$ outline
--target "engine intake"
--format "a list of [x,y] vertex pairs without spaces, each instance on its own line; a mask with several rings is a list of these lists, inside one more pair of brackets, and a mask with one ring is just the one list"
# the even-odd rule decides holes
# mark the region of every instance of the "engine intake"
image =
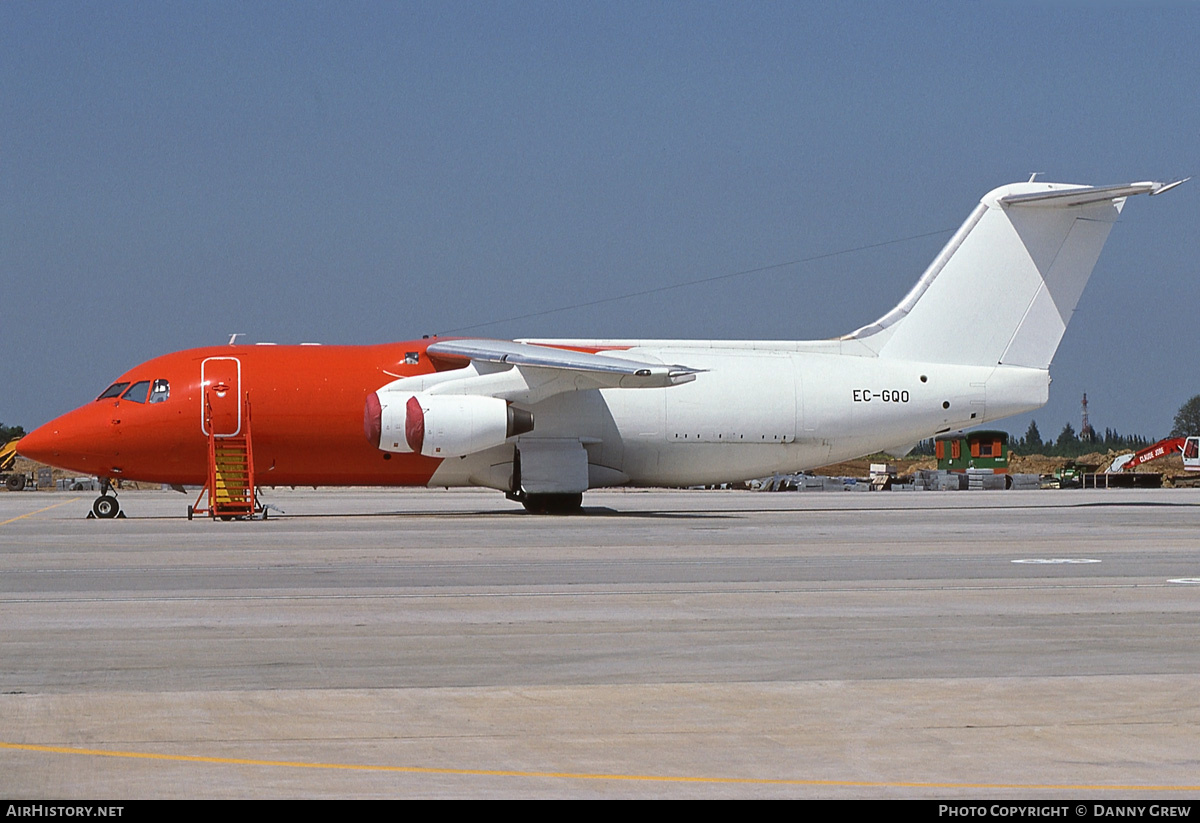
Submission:
[[473,453],[502,444],[510,437],[533,431],[534,421],[532,412],[511,406],[504,399],[474,395],[435,395],[406,392],[375,392],[368,396],[364,411],[364,429],[368,440],[381,450],[396,453],[417,453],[432,457],[455,457]]

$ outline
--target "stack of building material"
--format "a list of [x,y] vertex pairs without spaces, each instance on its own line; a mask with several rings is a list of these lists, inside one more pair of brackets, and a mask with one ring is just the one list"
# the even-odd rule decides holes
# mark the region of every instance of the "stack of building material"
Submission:
[[995,474],[989,469],[978,470],[969,468],[966,473],[968,490],[1004,490],[1006,486],[1006,474]]

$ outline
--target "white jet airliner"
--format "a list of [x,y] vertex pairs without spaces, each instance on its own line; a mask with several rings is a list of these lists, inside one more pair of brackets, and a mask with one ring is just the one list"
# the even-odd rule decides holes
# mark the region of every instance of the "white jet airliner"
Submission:
[[[137,365],[94,401],[28,434],[18,450],[37,460],[106,477],[209,486],[211,514],[242,513],[219,504],[236,497],[252,510],[255,485],[391,485],[480,486],[498,489],[536,512],[578,510],[584,491],[595,487],[711,484],[797,471],[877,452],[903,449],[933,435],[1036,409],[1048,401],[1049,365],[1107,237],[1128,196],[1159,194],[1179,184],[1148,182],[1098,187],[1030,181],[989,191],[902,301],[881,318],[837,339],[810,341],[535,340],[428,339],[378,346],[226,346],[180,352]],[[92,507],[101,516],[116,515],[115,498],[104,495]]]

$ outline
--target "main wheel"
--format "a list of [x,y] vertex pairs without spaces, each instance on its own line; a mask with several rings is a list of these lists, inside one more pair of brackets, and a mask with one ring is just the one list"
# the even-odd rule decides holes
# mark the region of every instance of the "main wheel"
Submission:
[[582,501],[582,492],[573,494],[537,494],[527,495],[521,503],[528,512],[539,514],[568,514],[580,512]]
[[6,479],[5,484],[9,491],[20,491],[24,489],[28,480],[24,474],[12,474]]
[[116,498],[108,495],[102,495],[93,501],[92,510],[93,514],[98,518],[103,519],[108,519],[115,518],[120,511],[120,505]]

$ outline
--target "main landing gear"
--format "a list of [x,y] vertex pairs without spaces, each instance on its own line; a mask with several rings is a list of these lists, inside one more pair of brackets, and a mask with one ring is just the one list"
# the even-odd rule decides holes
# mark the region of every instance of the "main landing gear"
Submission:
[[109,479],[102,479],[101,495],[94,500],[91,509],[88,515],[88,519],[102,519],[125,518],[115,492]]
[[510,496],[522,503],[527,512],[537,514],[545,514],[558,515],[580,513],[582,505],[582,493],[575,493],[571,494],[524,494],[518,497]]
[[[582,505],[582,493],[527,493],[522,487],[522,452],[518,449],[514,449],[512,491],[506,492],[506,498],[521,503],[527,512],[535,514],[563,515],[580,513]],[[578,453],[580,459],[587,460],[581,447]]]

